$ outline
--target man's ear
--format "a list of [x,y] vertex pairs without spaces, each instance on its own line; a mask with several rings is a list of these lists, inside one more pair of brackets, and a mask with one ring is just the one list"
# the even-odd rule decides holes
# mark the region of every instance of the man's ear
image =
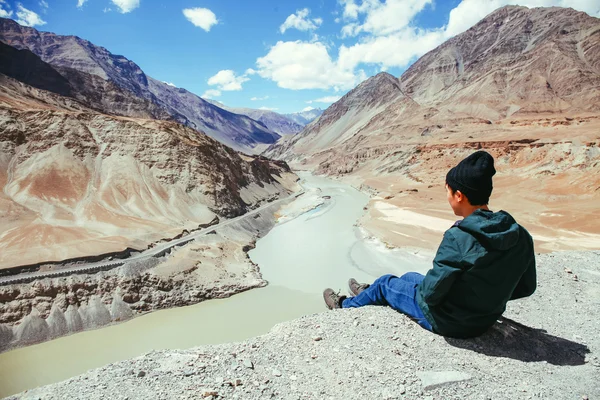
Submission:
[[455,195],[457,199],[458,202],[460,203],[466,198],[463,193],[459,190],[456,190]]

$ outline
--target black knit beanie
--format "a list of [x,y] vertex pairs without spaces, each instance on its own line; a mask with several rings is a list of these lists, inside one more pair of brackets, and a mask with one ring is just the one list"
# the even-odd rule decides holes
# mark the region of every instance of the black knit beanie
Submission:
[[454,190],[460,190],[467,198],[472,205],[487,205],[493,188],[492,182],[492,178],[495,174],[494,161],[493,157],[488,153],[484,151],[477,151],[466,158],[448,172],[446,178],[446,183]]

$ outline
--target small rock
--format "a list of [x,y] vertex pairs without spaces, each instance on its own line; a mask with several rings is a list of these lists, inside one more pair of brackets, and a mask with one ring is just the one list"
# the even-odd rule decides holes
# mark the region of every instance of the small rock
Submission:
[[417,375],[421,381],[424,390],[428,390],[432,389],[448,384],[465,381],[472,379],[471,375],[462,372],[454,371],[424,371],[422,372],[418,372]]
[[569,274],[572,274],[572,270],[568,268],[565,268],[564,271]]
[[140,371],[137,375],[138,378],[144,377],[146,374],[146,372],[144,371]]
[[297,379],[298,378],[294,375],[291,375],[290,378],[290,380],[296,381]]
[[236,379],[227,383],[233,387],[241,386],[242,384],[242,383],[241,379]]
[[243,363],[244,366],[249,369],[254,369],[254,364],[249,360],[244,360]]
[[320,336],[315,336],[317,337],[313,337],[313,341],[320,341],[324,339]]
[[404,385],[400,385],[398,388],[398,392],[401,394],[405,394],[406,393],[406,389]]
[[279,370],[275,369],[273,371],[273,375],[277,377],[283,376],[282,375],[282,374]]
[[188,377],[193,375],[196,373],[192,370],[188,370],[190,369],[184,371],[184,376]]
[[216,397],[218,396],[218,392],[214,391],[210,391],[206,392],[203,392],[205,393],[201,396],[204,398],[209,398]]

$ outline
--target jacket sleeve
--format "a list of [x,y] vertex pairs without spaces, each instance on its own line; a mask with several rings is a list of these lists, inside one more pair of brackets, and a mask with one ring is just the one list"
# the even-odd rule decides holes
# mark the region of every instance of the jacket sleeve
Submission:
[[462,253],[452,232],[448,229],[445,233],[433,262],[433,268],[429,270],[424,279],[420,285],[420,289],[423,299],[428,305],[433,306],[439,304],[449,292],[454,282],[462,271],[463,257]]
[[535,291],[537,286],[536,265],[535,256],[533,250],[533,241],[530,236],[531,249],[531,253],[530,258],[528,262],[528,266],[514,290],[511,296],[510,300],[514,300],[532,295]]

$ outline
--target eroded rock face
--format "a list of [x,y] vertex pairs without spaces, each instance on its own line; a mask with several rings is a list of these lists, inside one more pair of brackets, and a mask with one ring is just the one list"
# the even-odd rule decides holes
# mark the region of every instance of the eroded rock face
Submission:
[[12,328],[13,327],[2,324],[0,324],[0,351],[2,351],[8,348],[14,337]]
[[35,308],[33,308],[30,314],[24,318],[20,325],[16,329],[15,338],[19,343],[26,344],[32,344],[42,342],[50,339],[51,335],[50,329],[46,321],[40,315],[39,311]]
[[124,321],[133,317],[133,312],[128,304],[124,302],[120,295],[115,295],[111,304],[110,313],[113,321]]
[[106,325],[108,325],[112,320],[110,313],[107,307],[98,296],[92,296],[87,304],[81,306],[79,310],[82,317],[83,325],[84,329],[92,329]]
[[67,323],[68,330],[73,333],[81,331],[84,329],[83,325],[83,321],[80,314],[77,306],[71,303],[68,307],[65,313],[65,316]]
[[69,333],[70,332],[68,324],[65,315],[58,305],[53,305],[51,312],[46,321],[50,329],[50,334],[52,338],[60,337]]

